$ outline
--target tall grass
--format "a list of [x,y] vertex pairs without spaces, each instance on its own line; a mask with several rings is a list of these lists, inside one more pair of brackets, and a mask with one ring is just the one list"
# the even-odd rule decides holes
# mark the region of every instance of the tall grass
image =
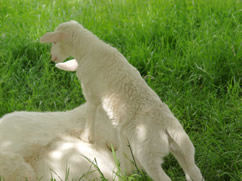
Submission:
[[[65,0],[59,1],[39,0],[10,0],[6,1],[0,0],[0,116],[16,110],[45,111],[65,110],[74,108],[85,101],[83,97],[79,83],[74,73],[68,73],[55,69],[54,65],[50,62],[49,45],[43,45],[39,43],[39,38],[47,31],[52,31],[59,23],[73,19],[78,21],[105,41],[116,47],[126,56],[130,63],[136,66],[150,86],[154,89],[163,101],[168,104],[171,109],[181,122],[192,140],[196,148],[196,160],[206,180],[226,181],[231,180],[240,180],[242,167],[241,160],[241,123],[242,117],[241,94],[242,61],[241,38],[242,4],[240,0],[123,0]],[[182,171],[173,157],[168,156],[163,167],[173,180],[185,180]]]

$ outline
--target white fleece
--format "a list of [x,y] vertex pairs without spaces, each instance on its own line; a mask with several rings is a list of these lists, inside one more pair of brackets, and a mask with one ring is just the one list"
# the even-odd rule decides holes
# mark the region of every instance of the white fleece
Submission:
[[[42,178],[44,180],[49,180],[52,176],[58,180],[60,176],[64,180],[66,173],[66,168],[70,169],[69,179],[75,178],[76,179],[80,177],[87,172],[91,165],[82,155],[87,157],[93,161],[95,157],[99,166],[105,176],[110,179],[113,177],[113,170],[115,166],[111,151],[106,147],[112,144],[117,148],[118,146],[118,140],[114,130],[110,122],[101,108],[97,112],[97,128],[103,127],[102,129],[96,132],[95,136],[98,141],[95,145],[88,144],[75,137],[84,130],[86,111],[86,105],[82,105],[73,110],[64,112],[46,112],[42,113],[38,112],[16,112],[5,115],[0,120],[0,176],[4,176],[6,181],[20,181],[25,180],[25,176],[30,181],[34,181],[38,178]],[[93,172],[84,178],[99,178],[100,176],[97,172]]]
[[[176,158],[182,167],[186,175],[187,180],[201,181],[203,178],[198,167],[196,165],[194,159],[194,147],[178,120],[174,116],[169,109],[167,105],[162,102],[157,94],[149,87],[135,67],[133,67],[119,51],[104,42],[77,22],[71,21],[59,25],[54,32],[47,33],[39,40],[42,42],[52,42],[51,54],[54,61],[61,62],[69,56],[73,56],[76,60],[78,64],[77,70],[77,76],[81,81],[83,92],[87,102],[87,119],[84,132],[80,138],[86,141],[93,142],[95,129],[94,128],[95,113],[98,106],[102,107],[112,121],[119,128],[119,140],[120,142],[119,155],[122,170],[128,173],[132,170],[130,150],[127,146],[127,139],[133,151],[135,159],[139,167],[143,168],[155,181],[170,181],[170,179],[160,166],[162,162],[161,158],[171,152]],[[128,159],[123,155],[127,155]]]

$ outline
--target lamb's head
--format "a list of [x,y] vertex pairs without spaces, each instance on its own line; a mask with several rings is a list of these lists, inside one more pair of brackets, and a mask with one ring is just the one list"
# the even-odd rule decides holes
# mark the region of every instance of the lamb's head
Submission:
[[75,56],[75,47],[74,49],[75,43],[76,32],[80,31],[81,28],[82,30],[82,25],[81,25],[75,21],[70,21],[61,24],[56,28],[54,32],[48,32],[40,38],[40,42],[43,43],[52,43],[51,53],[52,59],[55,62],[61,62],[63,61],[70,56]]

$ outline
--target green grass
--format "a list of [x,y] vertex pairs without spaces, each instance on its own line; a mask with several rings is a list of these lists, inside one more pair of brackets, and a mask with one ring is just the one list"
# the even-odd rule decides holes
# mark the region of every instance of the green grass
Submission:
[[[38,0],[0,0],[0,117],[5,114],[17,110],[40,111],[51,111],[72,109],[85,101],[83,97],[79,83],[74,73],[70,73],[57,70],[50,61],[49,45],[39,44],[39,38],[47,31],[53,31],[58,24],[71,19],[77,20],[105,41],[116,47],[126,56],[130,63],[136,66],[150,86],[154,89],[163,101],[168,104],[171,109],[181,122],[196,147],[196,161],[207,181],[239,181],[242,176],[241,151],[242,110],[241,101],[242,53],[241,47],[242,39],[242,4],[240,0],[115,0],[94,0],[88,1],[66,0],[60,1]],[[183,172],[173,157],[168,156],[163,166],[171,178],[176,181],[184,180]],[[134,180],[146,180],[145,175],[139,174]]]

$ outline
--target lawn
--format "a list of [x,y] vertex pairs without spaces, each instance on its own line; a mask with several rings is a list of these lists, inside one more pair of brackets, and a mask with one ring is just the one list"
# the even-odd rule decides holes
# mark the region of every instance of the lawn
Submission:
[[[238,0],[92,0],[55,0],[51,1],[47,0],[0,0],[0,117],[7,113],[18,110],[39,111],[46,111],[69,110],[83,103],[84,99],[79,82],[74,73],[64,72],[55,68],[54,64],[50,60],[49,45],[39,43],[39,39],[46,31],[53,31],[58,24],[72,19],[78,21],[102,39],[120,50],[128,60],[132,64],[139,70],[144,78],[160,97],[170,108],[181,122],[196,147],[196,161],[207,181],[239,181],[242,176],[241,149],[242,108],[241,101],[242,57],[242,25],[242,2]],[[184,180],[183,172],[174,158],[169,155],[163,166],[170,177],[175,181]],[[140,180],[145,179],[141,176],[136,178]]]

